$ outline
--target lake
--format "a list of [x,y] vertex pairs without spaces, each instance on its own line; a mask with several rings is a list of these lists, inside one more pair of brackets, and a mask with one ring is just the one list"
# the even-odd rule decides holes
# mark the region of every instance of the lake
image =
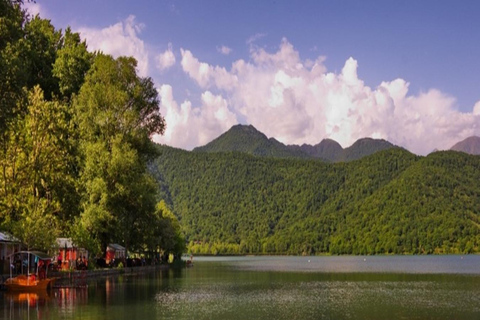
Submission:
[[159,271],[141,275],[119,276],[89,282],[87,288],[69,289],[56,289],[46,295],[0,293],[0,319],[201,319],[480,319],[480,256],[476,255],[452,256],[365,256],[313,257],[195,257],[193,268]]

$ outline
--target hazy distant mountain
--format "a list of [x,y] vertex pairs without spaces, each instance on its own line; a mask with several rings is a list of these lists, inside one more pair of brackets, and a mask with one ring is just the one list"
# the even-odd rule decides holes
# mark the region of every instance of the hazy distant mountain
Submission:
[[342,155],[342,158],[338,161],[349,161],[356,160],[383,150],[389,149],[395,147],[394,145],[387,141],[382,139],[363,138],[358,140],[351,146],[345,149]]
[[304,144],[302,146],[294,145],[289,145],[288,147],[294,150],[299,150],[311,156],[311,157],[324,159],[333,162],[339,161],[342,157],[344,150],[339,143],[333,140],[329,139],[323,139],[320,143],[313,146],[312,145]]
[[455,144],[456,145],[452,146],[451,150],[463,152],[470,154],[476,155],[480,155],[480,137],[474,136],[467,138],[464,140]]
[[292,145],[287,146],[273,138],[269,138],[252,126],[240,125],[235,125],[229,130],[206,145],[193,150],[197,152],[229,152],[233,151],[246,153],[258,156],[276,157],[283,158],[311,158],[320,159],[331,162],[352,161],[395,146],[387,141],[368,138],[359,139],[350,147],[343,149],[339,143],[330,139],[324,139],[319,144],[313,145],[303,144],[302,146]]
[[236,125],[209,143],[203,146],[195,148],[193,151],[198,152],[241,152],[257,156],[285,158],[309,158],[310,156],[302,151],[289,148],[280,142],[273,138],[269,138],[251,125]]

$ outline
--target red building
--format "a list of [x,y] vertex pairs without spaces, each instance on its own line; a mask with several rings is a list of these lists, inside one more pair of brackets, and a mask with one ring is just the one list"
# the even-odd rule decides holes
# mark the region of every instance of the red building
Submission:
[[57,258],[57,268],[63,270],[76,269],[79,265],[81,261],[86,265],[88,262],[88,252],[86,249],[77,247],[70,238],[57,238],[57,243],[59,251]]
[[118,244],[110,244],[107,246],[106,253],[106,261],[107,265],[115,259],[116,260],[124,261],[124,260],[126,256],[126,252],[125,247],[122,246]]

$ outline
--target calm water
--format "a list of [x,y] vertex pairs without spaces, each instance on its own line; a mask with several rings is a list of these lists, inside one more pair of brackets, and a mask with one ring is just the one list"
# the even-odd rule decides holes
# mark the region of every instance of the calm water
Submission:
[[240,319],[480,319],[480,256],[407,256],[373,257],[253,257],[227,258],[195,258],[195,267],[187,269],[163,271],[137,276],[120,276],[90,283],[86,289],[58,289],[47,295],[24,294],[11,295],[4,292],[0,293],[0,319]]

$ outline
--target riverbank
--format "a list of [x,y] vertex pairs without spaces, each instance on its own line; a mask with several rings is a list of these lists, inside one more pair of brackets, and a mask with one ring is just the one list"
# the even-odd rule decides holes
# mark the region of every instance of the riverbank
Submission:
[[[85,270],[59,271],[47,273],[49,278],[57,278],[54,286],[55,288],[74,287],[79,287],[86,286],[88,281],[92,279],[97,279],[107,277],[116,276],[124,274],[131,275],[144,274],[160,270],[168,270],[171,266],[168,264],[159,264],[161,265],[149,266],[143,266],[120,268]],[[8,274],[3,274],[1,279],[7,279],[11,276]]]

